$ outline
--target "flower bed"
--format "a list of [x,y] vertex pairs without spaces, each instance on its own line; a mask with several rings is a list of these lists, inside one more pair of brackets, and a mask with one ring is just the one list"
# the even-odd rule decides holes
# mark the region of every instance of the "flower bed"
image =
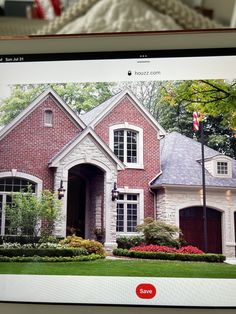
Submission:
[[166,246],[150,245],[142,245],[140,246],[132,247],[131,246],[130,251],[147,252],[156,252],[171,253],[190,254],[204,254],[204,252],[197,248],[198,247],[190,246],[186,246],[179,249],[178,249],[171,247]]
[[23,245],[19,243],[4,243],[0,245],[0,262],[7,262],[11,261],[14,262],[35,262],[33,261],[51,262],[87,261],[105,257],[105,252],[102,244],[96,241],[92,240],[86,240],[73,236],[72,237],[68,237],[59,243],[49,242],[28,243]]
[[[205,254],[197,253],[199,254],[184,253],[184,249],[182,253],[172,252],[174,253],[159,251],[144,251],[133,250],[133,248],[129,250],[125,249],[117,249],[113,250],[113,254],[117,256],[124,256],[132,258],[152,259],[167,260],[172,260],[189,261],[210,262],[214,262],[216,263],[220,262],[224,262],[225,258],[225,256],[220,254]],[[191,251],[190,248],[189,251]]]

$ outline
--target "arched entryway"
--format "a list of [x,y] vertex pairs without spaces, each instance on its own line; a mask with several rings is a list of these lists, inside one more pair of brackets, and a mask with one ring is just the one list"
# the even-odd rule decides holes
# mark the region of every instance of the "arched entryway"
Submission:
[[74,166],[68,170],[68,176],[67,209],[66,235],[75,234],[84,238],[95,238],[95,234],[94,232],[96,228],[103,228],[104,220],[104,172],[96,166],[88,163],[85,163]]
[[[185,208],[180,210],[179,217],[179,226],[183,233],[183,236],[187,244],[195,246],[204,251],[204,228],[203,211],[203,207],[199,206],[191,207]],[[207,224],[208,252],[213,253],[218,253],[218,254],[222,253],[222,224],[221,222],[222,218],[222,214],[221,212],[211,208],[207,208]]]

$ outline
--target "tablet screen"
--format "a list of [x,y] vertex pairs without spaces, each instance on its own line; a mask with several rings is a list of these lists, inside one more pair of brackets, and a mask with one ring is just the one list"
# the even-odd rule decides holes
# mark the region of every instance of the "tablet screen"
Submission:
[[224,307],[235,307],[236,270],[235,261],[236,221],[236,160],[235,73],[236,63],[235,48],[189,49],[105,52],[0,55],[0,118],[1,122],[0,141],[0,301],[57,303],[165,306]]

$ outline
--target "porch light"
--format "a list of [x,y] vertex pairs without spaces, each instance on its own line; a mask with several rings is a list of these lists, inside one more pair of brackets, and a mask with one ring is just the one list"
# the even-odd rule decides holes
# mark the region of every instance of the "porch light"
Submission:
[[114,188],[112,190],[112,201],[113,201],[117,200],[119,195],[119,191],[117,189],[117,185],[115,181],[114,184]]
[[58,198],[59,200],[64,197],[65,191],[65,189],[63,187],[63,181],[61,180],[60,184],[60,188],[58,190]]

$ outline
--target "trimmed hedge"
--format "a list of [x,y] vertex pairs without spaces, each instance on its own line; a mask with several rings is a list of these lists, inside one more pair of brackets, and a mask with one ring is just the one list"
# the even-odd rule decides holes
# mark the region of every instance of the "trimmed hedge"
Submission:
[[76,262],[91,261],[104,258],[104,257],[98,254],[91,254],[89,255],[85,255],[69,257],[61,257],[63,256],[57,257],[49,257],[43,256],[45,257],[39,256],[30,256],[26,257],[20,256],[11,257],[5,256],[0,256],[0,262],[46,262]]
[[141,252],[124,249],[115,249],[114,251],[113,249],[113,254],[119,256],[124,256],[134,258],[150,259],[169,260],[189,261],[202,262],[208,262],[217,263],[224,262],[225,258],[225,256],[221,254],[185,254],[173,253],[151,252]]
[[32,236],[22,236],[10,235],[6,235],[4,236],[0,236],[0,245],[6,242],[9,243],[20,243],[21,245],[25,244],[34,243],[38,243],[40,241],[40,237]]
[[45,257],[43,256],[50,257],[72,257],[84,255],[88,255],[88,253],[86,249],[82,248],[70,249],[72,248],[65,249],[41,248],[14,248],[4,249],[0,248],[0,257],[27,257],[38,256]]
[[130,249],[131,247],[138,246],[146,242],[143,236],[118,236],[116,240],[118,247],[118,248],[125,249]]

